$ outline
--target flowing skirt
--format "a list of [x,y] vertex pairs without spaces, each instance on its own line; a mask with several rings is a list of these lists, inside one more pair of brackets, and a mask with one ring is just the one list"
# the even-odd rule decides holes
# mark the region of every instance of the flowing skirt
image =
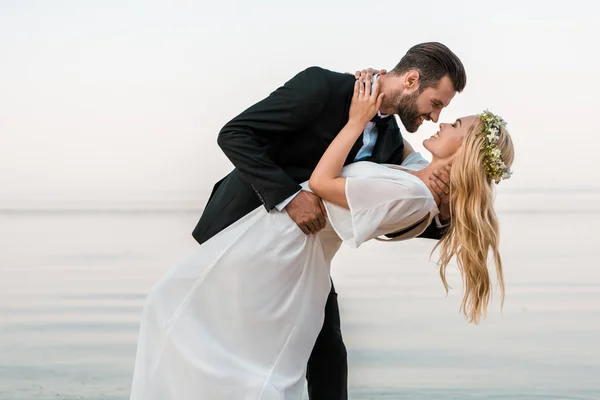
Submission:
[[330,289],[330,261],[341,243],[329,225],[318,235],[305,235],[284,211],[268,213],[263,207],[259,207],[197,248],[191,256],[170,271],[152,288],[143,309],[131,396],[131,400],[185,400],[300,399],[304,388],[306,365],[323,322],[325,305]]

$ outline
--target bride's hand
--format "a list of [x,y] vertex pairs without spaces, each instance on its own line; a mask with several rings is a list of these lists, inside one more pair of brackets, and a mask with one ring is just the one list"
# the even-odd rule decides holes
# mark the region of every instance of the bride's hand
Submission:
[[355,83],[353,96],[349,113],[349,122],[356,123],[364,127],[377,113],[381,105],[384,95],[383,93],[379,93],[379,80],[376,80],[371,92],[372,78],[368,74],[366,78],[361,76]]

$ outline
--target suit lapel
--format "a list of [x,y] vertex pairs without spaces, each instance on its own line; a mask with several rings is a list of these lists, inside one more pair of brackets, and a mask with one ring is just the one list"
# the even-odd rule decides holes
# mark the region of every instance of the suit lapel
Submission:
[[[385,119],[380,120],[376,122],[378,133],[376,142],[371,156],[366,158],[366,160],[378,163],[388,163],[392,161],[401,160],[403,148],[403,140],[398,125],[393,115]],[[355,79],[352,76],[345,81],[342,89],[346,96],[346,104],[342,119],[340,122],[340,131],[348,120],[348,114],[352,98]],[[363,135],[360,135],[350,151],[344,165],[352,163],[363,145]]]
[[345,165],[352,163],[356,157],[356,156],[363,145],[363,135],[361,134],[358,139],[353,146],[345,162]]

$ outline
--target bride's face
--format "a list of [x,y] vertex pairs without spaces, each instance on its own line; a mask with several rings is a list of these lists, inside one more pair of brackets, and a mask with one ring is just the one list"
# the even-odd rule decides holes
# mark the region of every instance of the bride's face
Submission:
[[434,157],[438,159],[446,159],[452,157],[460,149],[463,140],[470,126],[476,121],[477,117],[475,116],[470,116],[457,119],[454,123],[450,124],[444,123],[440,123],[440,130],[434,135],[423,142],[424,147],[431,152]]

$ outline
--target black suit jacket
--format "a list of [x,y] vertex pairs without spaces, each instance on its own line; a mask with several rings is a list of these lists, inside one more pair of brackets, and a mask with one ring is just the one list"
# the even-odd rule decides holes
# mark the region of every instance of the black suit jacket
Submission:
[[[355,79],[352,75],[337,73],[317,67],[310,67],[295,76],[264,99],[249,108],[228,122],[219,133],[218,144],[236,168],[215,185],[202,215],[192,235],[201,244],[262,204],[268,211],[301,189],[299,183],[307,181],[327,147],[347,122]],[[401,164],[404,146],[402,136],[394,118],[389,118],[387,129],[379,130],[373,153],[367,160],[379,163]],[[362,136],[354,146],[345,163],[351,163],[362,146]],[[422,236],[436,238],[442,236],[433,223]]]

